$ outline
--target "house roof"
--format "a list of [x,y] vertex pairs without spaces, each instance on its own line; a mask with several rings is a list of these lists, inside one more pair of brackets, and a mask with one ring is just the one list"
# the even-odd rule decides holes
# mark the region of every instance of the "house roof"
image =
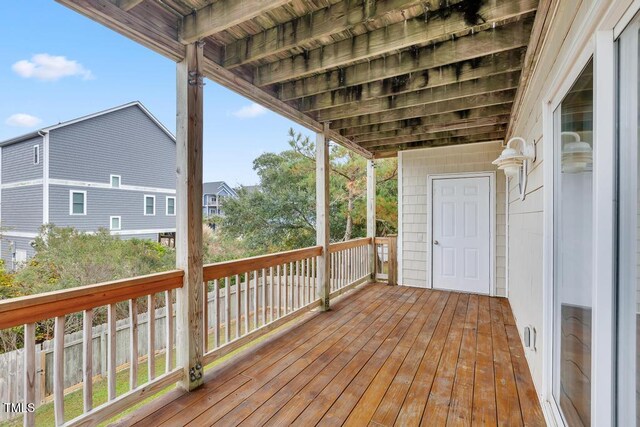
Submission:
[[203,195],[210,194],[219,194],[223,189],[235,196],[237,194],[234,189],[227,184],[223,181],[218,181],[214,182],[209,182],[203,183]]
[[0,147],[6,146],[27,140],[52,130],[60,128],[97,117],[127,108],[133,107],[137,107],[144,113],[164,132],[175,142],[176,140],[174,135],[139,101],[134,101],[105,110],[83,116],[39,129],[4,141],[0,141]]

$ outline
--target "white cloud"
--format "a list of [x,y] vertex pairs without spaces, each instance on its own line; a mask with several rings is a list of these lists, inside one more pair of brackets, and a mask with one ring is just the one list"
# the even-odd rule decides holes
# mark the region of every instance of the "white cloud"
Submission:
[[18,113],[12,115],[6,119],[5,123],[10,126],[23,127],[33,127],[40,123],[41,119],[37,117],[28,114],[22,113]]
[[269,110],[255,103],[251,104],[243,107],[236,111],[232,113],[236,117],[241,119],[252,118],[265,114]]
[[20,60],[12,65],[13,71],[22,77],[27,78],[33,78],[44,81],[56,81],[63,77],[76,76],[85,80],[89,80],[94,78],[93,74],[81,64],[74,60],[70,60],[63,56],[53,56],[45,53],[32,56],[31,60]]

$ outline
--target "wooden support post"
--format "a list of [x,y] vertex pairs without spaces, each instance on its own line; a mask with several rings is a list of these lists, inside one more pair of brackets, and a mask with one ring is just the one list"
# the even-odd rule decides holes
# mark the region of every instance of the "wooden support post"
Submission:
[[398,256],[397,251],[397,235],[389,235],[388,238],[388,285],[397,285],[397,260]]
[[369,264],[371,275],[371,279],[375,281],[376,273],[376,248],[374,239],[376,235],[376,185],[375,164],[375,160],[367,160],[367,221],[367,237],[371,238],[369,259]]
[[317,279],[318,283],[318,296],[322,301],[321,307],[324,312],[330,309],[330,261],[329,246],[330,242],[329,225],[329,141],[326,135],[329,128],[328,123],[324,124],[324,132],[318,132],[316,140],[316,227],[317,245],[322,246],[323,250],[322,254],[318,257]]
[[24,377],[23,388],[24,404],[33,406],[34,411],[28,410],[24,413],[23,424],[26,427],[35,426],[36,385],[36,327],[35,323],[25,324],[24,335]]
[[177,64],[177,169],[176,266],[184,271],[184,279],[183,286],[177,290],[177,313],[176,317],[177,335],[176,355],[177,365],[183,369],[183,378],[179,385],[186,390],[190,391],[203,384],[203,371],[202,362],[204,334],[203,303],[204,296],[202,246],[202,184],[203,162],[202,148],[203,144],[203,90],[202,85],[203,43],[198,42],[186,45],[186,58]]

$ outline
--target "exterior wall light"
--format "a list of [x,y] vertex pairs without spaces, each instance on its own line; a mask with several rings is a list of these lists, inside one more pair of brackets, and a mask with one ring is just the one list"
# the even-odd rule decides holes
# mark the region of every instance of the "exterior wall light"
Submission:
[[573,141],[565,142],[562,147],[562,173],[578,173],[590,171],[592,170],[593,158],[592,149],[589,143],[582,141],[580,135],[575,132],[562,132],[561,136],[563,140],[565,136],[569,136],[574,139]]
[[524,139],[520,137],[513,137],[508,142],[505,149],[502,152],[499,158],[492,162],[499,169],[504,171],[505,175],[509,178],[518,177],[519,183],[520,196],[521,200],[525,200],[527,176],[529,163],[535,161],[536,157],[536,148],[535,143],[529,143]]

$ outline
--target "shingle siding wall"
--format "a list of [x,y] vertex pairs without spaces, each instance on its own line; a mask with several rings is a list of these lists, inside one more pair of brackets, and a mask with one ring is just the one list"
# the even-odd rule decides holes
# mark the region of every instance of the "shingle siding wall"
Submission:
[[164,132],[136,105],[57,129],[50,131],[50,178],[55,179],[109,183],[111,174],[121,175],[121,184],[160,188],[176,189],[175,163],[176,159],[176,147],[172,139]]
[[[400,238],[401,276],[402,284],[423,287],[427,287],[427,278],[429,274],[428,261],[427,227],[430,220],[430,208],[427,204],[427,175],[435,174],[495,171],[495,166],[490,163],[501,153],[500,143],[472,144],[471,145],[407,151],[402,153],[399,166],[402,174],[401,191],[402,195],[401,206],[401,234]],[[505,180],[503,172],[498,172],[496,176],[496,272],[496,295],[506,295],[505,275],[505,218]]]
[[[2,185],[13,182],[28,181],[43,178],[43,137],[37,137],[8,146],[2,147]],[[36,166],[33,161],[34,159],[34,145],[39,145],[40,161]]]
[[1,222],[3,227],[6,227],[8,232],[14,231],[27,232],[38,232],[42,222],[43,216],[42,189],[41,185],[28,186],[15,188],[6,188],[2,190],[0,206],[2,210]]
[[[156,200],[156,216],[144,216],[144,192],[115,189],[85,188],[53,185],[50,188],[50,222],[58,226],[71,226],[83,231],[94,231],[101,227],[109,229],[109,216],[121,216],[121,230],[171,229],[175,228],[175,216],[166,216],[166,198],[169,194],[154,193]],[[70,190],[86,191],[87,215],[69,215],[69,209]]]

